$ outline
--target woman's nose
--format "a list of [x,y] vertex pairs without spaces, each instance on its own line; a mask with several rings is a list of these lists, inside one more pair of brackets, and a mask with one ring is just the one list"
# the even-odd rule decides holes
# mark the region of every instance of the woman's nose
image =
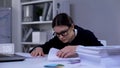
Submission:
[[65,36],[59,35],[59,38],[63,38]]

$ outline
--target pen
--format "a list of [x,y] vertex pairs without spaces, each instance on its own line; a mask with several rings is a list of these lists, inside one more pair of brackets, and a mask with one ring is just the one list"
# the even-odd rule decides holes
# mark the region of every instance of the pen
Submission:
[[70,64],[73,64],[80,63],[80,60],[72,60],[71,59]]

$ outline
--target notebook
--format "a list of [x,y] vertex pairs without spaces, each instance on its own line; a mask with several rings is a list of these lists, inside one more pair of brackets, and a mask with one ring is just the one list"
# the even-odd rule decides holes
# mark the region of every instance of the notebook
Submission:
[[0,54],[0,62],[10,62],[17,61],[21,61],[25,60],[25,57],[15,54]]

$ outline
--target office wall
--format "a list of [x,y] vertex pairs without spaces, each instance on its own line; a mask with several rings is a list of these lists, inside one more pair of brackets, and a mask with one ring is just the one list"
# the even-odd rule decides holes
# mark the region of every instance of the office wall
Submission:
[[71,15],[75,23],[82,27],[90,30],[94,32],[94,33],[97,37],[99,39],[104,39],[108,41],[106,42],[110,45],[114,45],[115,43],[116,45],[120,44],[120,0],[70,0],[71,6]]
[[3,43],[11,43],[12,41],[12,31],[11,22],[12,24],[11,20],[12,22],[11,18],[12,20],[11,16],[12,18],[11,13],[11,8],[0,8],[0,44]]

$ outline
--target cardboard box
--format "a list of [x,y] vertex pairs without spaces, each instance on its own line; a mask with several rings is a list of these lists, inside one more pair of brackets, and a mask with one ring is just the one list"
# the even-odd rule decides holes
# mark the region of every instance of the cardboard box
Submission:
[[3,54],[14,54],[15,50],[14,52],[14,43],[1,43],[0,46],[0,53]]

